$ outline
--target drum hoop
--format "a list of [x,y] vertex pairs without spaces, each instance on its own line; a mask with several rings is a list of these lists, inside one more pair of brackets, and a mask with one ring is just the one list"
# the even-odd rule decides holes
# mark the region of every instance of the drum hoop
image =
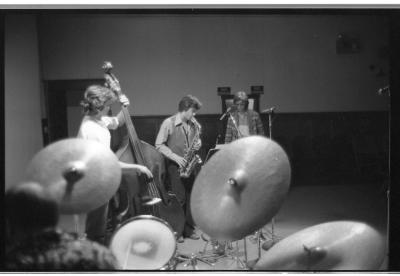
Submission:
[[[153,220],[157,221],[165,225],[171,232],[175,237],[175,234],[172,227],[170,226],[168,222],[158,217],[151,215],[139,215],[128,219],[121,224],[114,232],[110,240],[109,246],[110,250],[112,245],[115,237],[119,230],[127,224],[133,221],[142,219]],[[169,260],[164,264],[159,269],[163,267],[169,263],[174,257],[176,255],[177,249],[177,243],[175,238],[174,242],[175,240],[173,251]]]
[[134,217],[133,217],[126,220],[119,226],[115,229],[111,238],[110,241],[112,241],[116,233],[123,227],[133,221],[143,219],[148,219],[157,221],[163,224],[168,227],[168,228],[174,235],[174,231],[173,229],[168,222],[158,217],[151,215],[139,215]]

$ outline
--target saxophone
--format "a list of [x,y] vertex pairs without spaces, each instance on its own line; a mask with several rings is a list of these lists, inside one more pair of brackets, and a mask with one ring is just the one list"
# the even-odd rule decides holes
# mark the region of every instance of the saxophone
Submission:
[[192,123],[194,124],[195,128],[195,134],[193,139],[184,156],[186,163],[184,167],[180,167],[179,169],[180,177],[184,178],[188,178],[192,173],[194,169],[198,164],[202,164],[202,160],[198,154],[196,154],[196,149],[195,151],[194,147],[200,138],[201,130],[201,126],[193,117]]

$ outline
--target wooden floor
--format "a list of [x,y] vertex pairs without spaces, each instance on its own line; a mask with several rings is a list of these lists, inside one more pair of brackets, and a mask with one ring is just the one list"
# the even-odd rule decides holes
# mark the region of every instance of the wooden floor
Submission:
[[[318,185],[300,186],[291,188],[282,206],[274,220],[274,233],[278,238],[282,239],[305,228],[321,223],[339,220],[355,220],[367,223],[378,230],[385,237],[387,237],[387,202],[386,187],[380,183],[362,183],[356,184],[343,182],[339,185]],[[233,250],[225,250],[232,256],[221,258],[211,265],[207,264],[196,258],[192,258],[192,261],[183,261],[176,266],[176,270],[244,270],[242,263],[246,261],[245,254],[247,254],[247,261],[258,259],[259,247],[253,236],[249,235],[246,239],[246,252],[244,249],[244,240],[233,242]],[[177,253],[189,256],[204,256],[203,251],[210,252],[211,246],[206,244],[204,240],[195,240],[185,239],[184,243],[177,243]],[[263,228],[264,233],[271,232],[271,222]],[[387,269],[387,255],[381,267],[382,271]],[[202,233],[200,229],[196,229],[198,234]],[[261,254],[265,251],[261,249]]]
[[[386,238],[387,234],[387,188],[383,181],[374,182],[368,181],[343,180],[335,182],[337,185],[320,180],[314,179],[311,185],[296,185],[291,187],[280,209],[274,219],[274,233],[278,239],[282,239],[303,229],[321,223],[340,220],[355,220],[367,223],[376,229]],[[246,270],[245,262],[255,260],[266,251],[260,248],[253,234],[245,237],[246,243],[246,251],[244,247],[244,239],[232,243],[232,249],[224,251],[230,256],[218,259],[216,262],[209,264],[202,262],[204,253],[212,253],[212,247],[202,239],[197,240],[185,239],[183,243],[176,243],[176,255],[188,256],[190,260],[178,262],[177,265],[173,266],[174,270],[204,270],[213,271]],[[267,237],[271,231],[271,223],[264,226],[263,231]],[[387,270],[387,256],[386,256],[380,270]],[[201,229],[196,229],[198,235],[202,234]],[[170,260],[177,260],[175,257]]]

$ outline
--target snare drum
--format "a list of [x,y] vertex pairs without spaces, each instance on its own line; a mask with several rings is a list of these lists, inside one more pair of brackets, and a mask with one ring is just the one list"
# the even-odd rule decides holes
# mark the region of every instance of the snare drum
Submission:
[[132,218],[123,223],[115,232],[111,238],[110,247],[111,250],[120,264],[122,269],[127,270],[149,270],[160,269],[170,262],[175,254],[177,246],[174,233],[172,229],[168,223],[161,219],[150,215],[141,215]]

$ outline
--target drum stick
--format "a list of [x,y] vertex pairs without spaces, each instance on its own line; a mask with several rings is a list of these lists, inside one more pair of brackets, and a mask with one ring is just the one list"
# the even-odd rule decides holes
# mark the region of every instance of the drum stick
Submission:
[[246,266],[248,262],[247,253],[247,248],[246,237],[242,240],[244,240],[244,248],[245,258]]
[[131,240],[128,247],[127,246],[126,255],[124,261],[123,267],[121,267],[125,270],[127,266],[129,254],[130,251],[132,246],[133,240]]

